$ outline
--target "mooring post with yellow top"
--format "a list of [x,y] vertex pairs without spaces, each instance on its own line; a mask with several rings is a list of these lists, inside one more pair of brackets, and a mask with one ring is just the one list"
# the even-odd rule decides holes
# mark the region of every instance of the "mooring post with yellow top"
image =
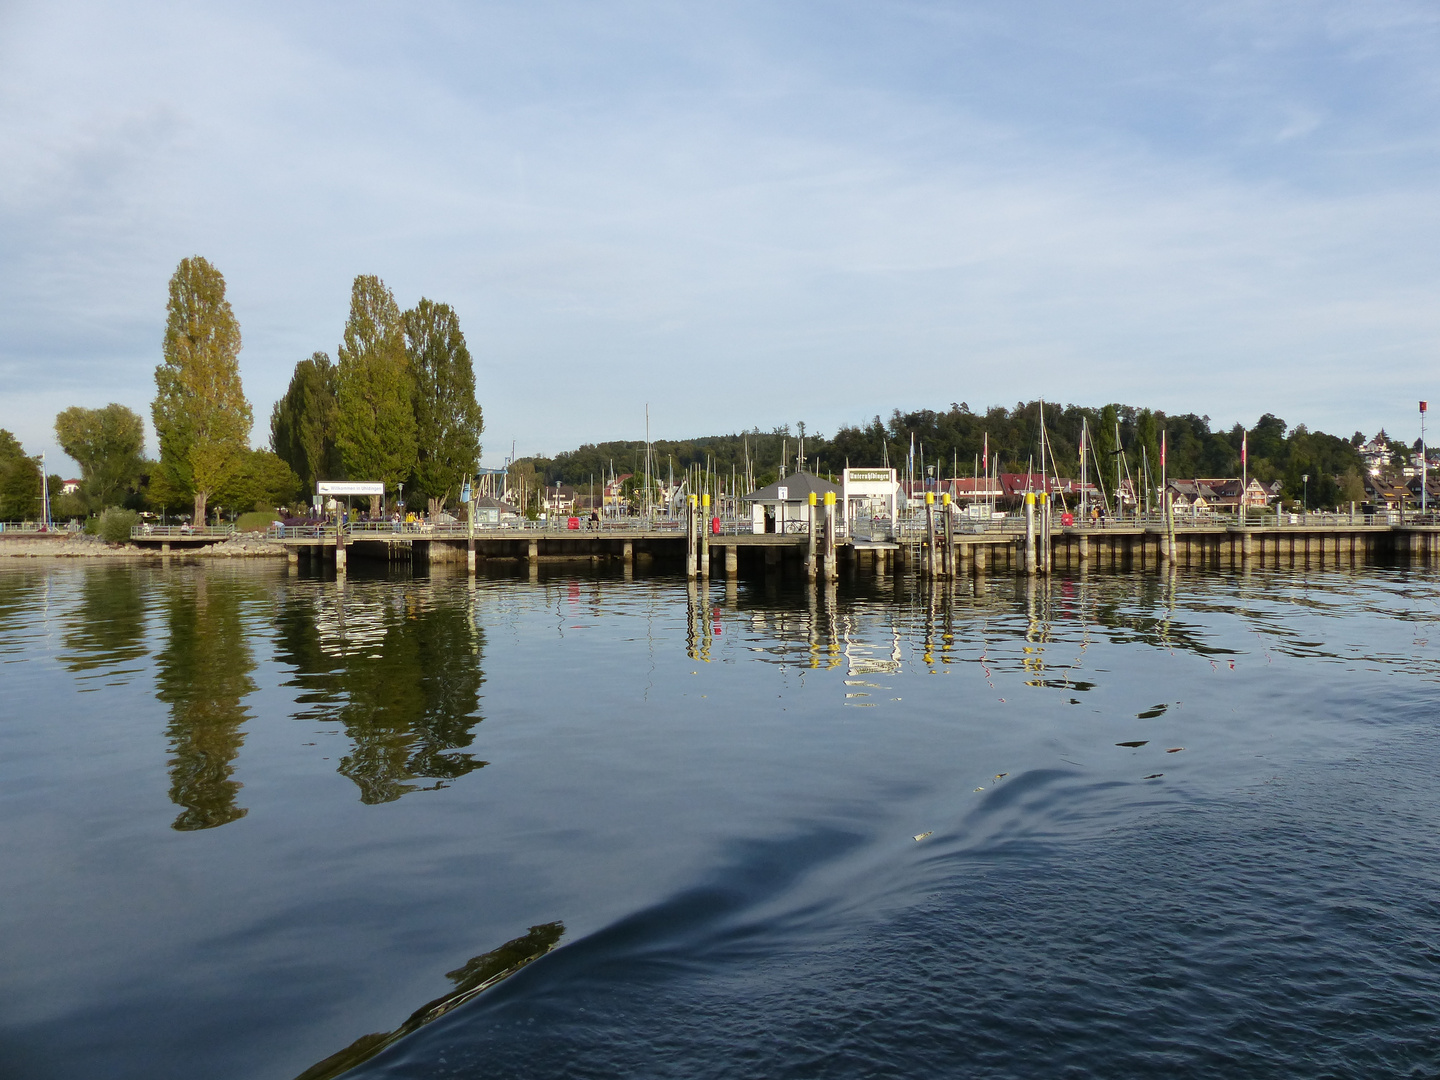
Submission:
[[934,517],[934,493],[926,490],[925,495],[926,527],[926,542],[927,554],[922,566],[922,574],[933,579],[936,575],[937,562],[936,557],[936,539]]
[[708,492],[701,495],[701,506],[702,510],[699,523],[699,568],[701,577],[708,579],[710,572],[710,513],[711,497]]
[[819,526],[819,516],[817,512],[817,495],[813,491],[808,494],[808,533],[807,550],[805,558],[805,573],[807,580],[813,581],[816,576],[817,530]]
[[838,567],[836,561],[836,517],[835,513],[836,499],[834,492],[825,492],[824,497],[825,527],[825,542],[824,555],[825,577],[828,581],[838,581]]
[[941,497],[942,502],[943,540],[944,561],[943,570],[946,577],[953,579],[957,572],[953,525],[951,511],[951,497],[949,492],[944,492]]
[[1026,529],[1025,546],[1025,574],[1033,576],[1037,569],[1036,554],[1036,522],[1035,518],[1036,504],[1036,494],[1028,491],[1025,496]]

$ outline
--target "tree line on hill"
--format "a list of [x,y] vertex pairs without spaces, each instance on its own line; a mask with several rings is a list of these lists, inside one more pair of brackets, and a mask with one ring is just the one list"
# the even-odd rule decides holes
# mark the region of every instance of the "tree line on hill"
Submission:
[[[1171,477],[1240,477],[1242,440],[1247,444],[1248,474],[1264,482],[1281,480],[1283,498],[1299,500],[1306,485],[1311,507],[1364,501],[1360,448],[1367,440],[1358,430],[1347,440],[1264,414],[1253,427],[1214,431],[1208,417],[1111,404],[1099,408],[1046,404],[1043,413],[1047,443],[1059,474],[1079,478],[1082,427],[1088,430],[1092,450],[1087,463],[1093,483],[1096,460],[1105,464],[1105,487],[1113,486],[1115,468],[1139,480],[1146,467],[1158,485],[1162,432],[1166,450],[1166,473]],[[917,469],[933,464],[939,477],[984,475],[986,447],[1003,472],[1039,471],[1041,403],[1025,402],[975,411],[962,401],[944,410],[894,411],[886,421],[877,415],[865,425],[845,426],[829,437],[806,431],[804,425],[652,443],[652,461],[661,478],[701,468],[724,482],[742,484],[748,464],[756,488],[798,468],[802,442],[805,469],[836,478],[844,467],[896,467],[903,472],[913,444]],[[645,443],[633,440],[590,444],[552,456],[519,459],[511,471],[530,479],[529,486],[566,484],[582,490],[588,484],[643,469]],[[1382,434],[1397,465],[1411,448]]]
[[[219,270],[199,256],[182,260],[169,283],[166,326],[151,413],[160,451],[158,459],[145,458],[142,417],[122,405],[65,409],[55,419],[59,446],[80,465],[79,490],[65,494],[61,476],[51,476],[52,516],[58,520],[96,515],[106,508],[177,509],[189,503],[192,521],[203,522],[211,510],[270,512],[308,498],[318,480],[380,480],[391,493],[404,486],[435,509],[458,496],[461,481],[478,467],[483,416],[476,398],[473,365],[456,313],[449,305],[425,299],[403,313],[380,277],[357,275],[336,364],[322,351],[298,363],[285,394],[271,409],[270,449],[250,449],[253,412],[244,394],[238,363],[242,337]],[[40,517],[41,479],[39,459],[27,456],[11,434],[0,429],[0,521]]]

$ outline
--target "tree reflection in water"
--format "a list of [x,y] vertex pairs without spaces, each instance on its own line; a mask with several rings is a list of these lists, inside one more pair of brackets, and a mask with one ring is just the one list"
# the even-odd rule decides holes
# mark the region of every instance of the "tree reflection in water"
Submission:
[[472,744],[482,682],[483,633],[475,624],[467,593],[452,594],[426,581],[399,586],[391,582],[330,585],[305,593],[292,590],[280,618],[279,658],[296,668],[301,703],[311,706],[296,718],[342,724],[353,746],[337,770],[357,784],[364,804],[386,803],[415,790],[438,788],[486,764],[463,751]]
[[185,808],[171,826],[178,831],[191,831],[216,827],[241,818],[248,812],[234,802],[241,784],[232,779],[233,763],[244,740],[242,728],[251,715],[242,700],[256,688],[250,674],[255,667],[243,624],[242,605],[250,589],[240,580],[200,570],[190,577],[168,581],[164,593],[164,609],[168,632],[166,647],[156,656],[158,699],[170,706],[171,721],[166,730],[172,755],[169,760],[171,801]]
[[68,670],[77,673],[95,671],[100,674],[117,674],[116,667],[143,657],[147,653],[145,618],[146,614],[145,579],[150,576],[146,568],[132,565],[107,565],[86,568],[79,602],[68,614],[65,622],[63,663]]

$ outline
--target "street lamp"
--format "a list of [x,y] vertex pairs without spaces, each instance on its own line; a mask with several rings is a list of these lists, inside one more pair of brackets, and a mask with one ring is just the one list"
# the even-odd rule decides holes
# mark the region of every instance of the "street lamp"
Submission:
[[1425,421],[1429,402],[1421,400],[1419,404],[1421,438],[1421,508],[1422,514],[1428,511],[1427,489],[1428,485],[1428,455],[1425,434]]
[[1308,514],[1308,484],[1309,474],[1302,474],[1302,511]]

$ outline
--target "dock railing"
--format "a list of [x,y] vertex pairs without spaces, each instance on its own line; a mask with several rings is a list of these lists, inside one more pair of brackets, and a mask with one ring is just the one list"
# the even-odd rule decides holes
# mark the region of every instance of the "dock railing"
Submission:
[[131,539],[200,539],[229,537],[235,533],[234,524],[224,524],[216,526],[164,525],[157,525],[141,523],[131,527]]

